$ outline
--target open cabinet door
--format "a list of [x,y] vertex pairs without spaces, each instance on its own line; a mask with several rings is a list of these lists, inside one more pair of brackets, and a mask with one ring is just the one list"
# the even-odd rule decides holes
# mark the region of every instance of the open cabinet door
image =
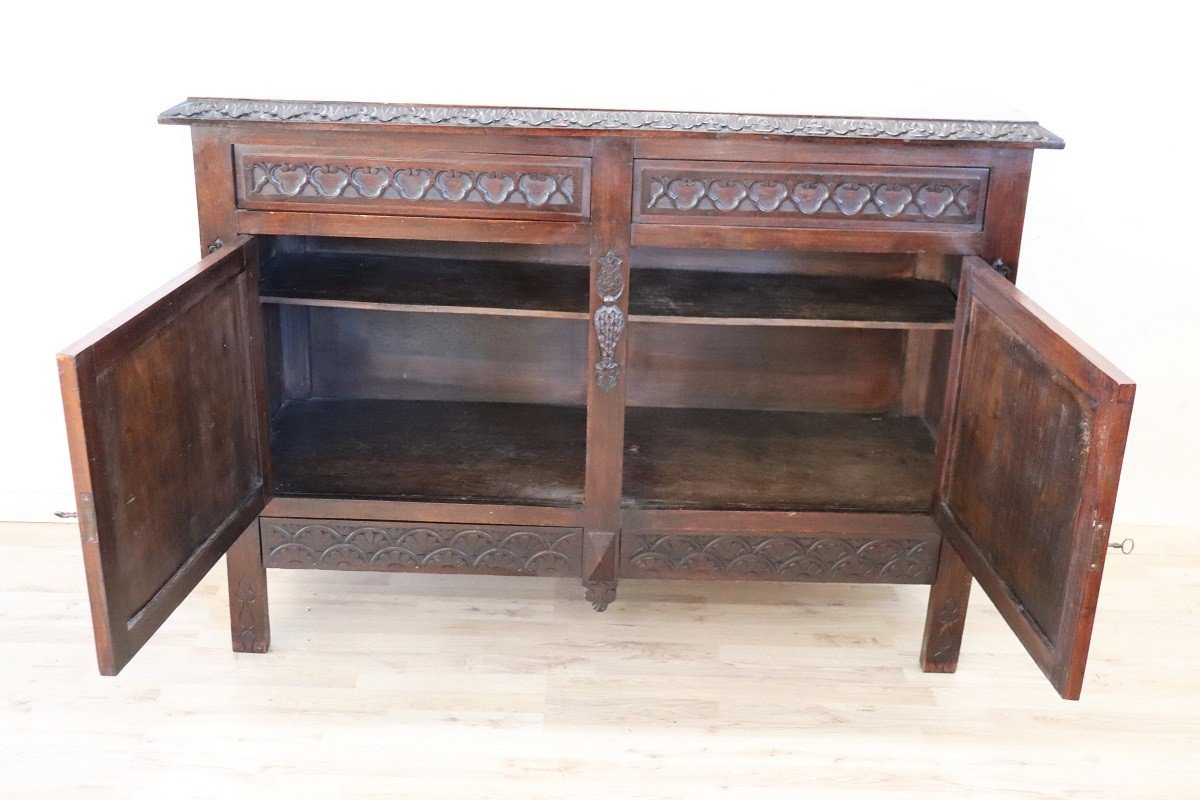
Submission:
[[268,447],[260,313],[257,298],[257,241],[241,236],[59,355],[58,359],[100,673],[113,676],[125,665],[252,522],[264,506]]
[[935,514],[948,540],[1059,693],[1068,700],[1079,697],[1090,640],[1134,392],[1134,383],[1034,304],[982,260],[972,256],[964,263],[947,395],[947,411],[939,445],[939,475]]

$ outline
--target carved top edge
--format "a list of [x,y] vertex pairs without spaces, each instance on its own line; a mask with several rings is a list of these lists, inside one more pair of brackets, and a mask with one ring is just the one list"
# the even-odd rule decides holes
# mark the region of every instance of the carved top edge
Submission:
[[914,142],[957,142],[1058,149],[1064,147],[1064,140],[1032,121],[999,121],[767,115],[607,110],[511,108],[339,102],[232,99],[226,98],[190,98],[160,114],[159,123],[184,124],[215,122],[250,122],[449,127],[454,128],[510,128],[544,130],[711,133]]

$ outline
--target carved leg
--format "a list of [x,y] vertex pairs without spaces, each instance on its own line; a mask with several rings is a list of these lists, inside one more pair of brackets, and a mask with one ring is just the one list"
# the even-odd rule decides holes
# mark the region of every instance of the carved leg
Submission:
[[601,612],[615,599],[617,583],[617,568],[619,537],[616,533],[604,531],[590,531],[585,534],[583,552],[583,585],[585,589],[585,597],[593,606],[596,611]]
[[965,565],[949,543],[943,539],[940,550],[938,569],[930,594],[921,653],[921,664],[923,672],[952,673],[956,670],[971,586],[971,576]]
[[585,580],[583,584],[585,588],[585,597],[597,612],[603,612],[616,597],[617,581],[597,581]]
[[232,636],[232,644],[234,652],[265,653],[269,646],[270,637],[266,575],[262,555],[259,524],[256,520],[237,540],[226,555]]

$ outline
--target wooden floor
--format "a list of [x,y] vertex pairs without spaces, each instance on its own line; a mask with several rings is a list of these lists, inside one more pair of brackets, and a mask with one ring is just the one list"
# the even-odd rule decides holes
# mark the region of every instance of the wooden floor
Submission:
[[626,582],[607,613],[594,613],[573,581],[282,571],[269,573],[274,645],[268,655],[235,655],[229,650],[224,569],[216,569],[144,650],[116,679],[96,675],[77,534],[73,526],[0,524],[0,798],[498,798],[964,798],[1194,798],[1200,790],[1200,530],[1123,530],[1139,542],[1134,556],[1110,558],[1082,702],[1060,701],[978,590],[973,594],[959,675],[923,675],[917,657],[927,589],[915,587]]

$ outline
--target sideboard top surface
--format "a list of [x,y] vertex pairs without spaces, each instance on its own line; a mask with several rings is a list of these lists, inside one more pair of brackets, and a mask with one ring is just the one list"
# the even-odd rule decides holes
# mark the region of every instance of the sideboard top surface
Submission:
[[190,98],[161,113],[159,121],[166,124],[247,123],[389,127],[473,129],[512,129],[524,132],[631,133],[641,135],[704,134],[858,140],[911,143],[963,143],[1011,147],[1062,149],[1063,140],[1034,121],[807,116],[616,110],[517,108],[319,101],[261,100],[221,98]]

